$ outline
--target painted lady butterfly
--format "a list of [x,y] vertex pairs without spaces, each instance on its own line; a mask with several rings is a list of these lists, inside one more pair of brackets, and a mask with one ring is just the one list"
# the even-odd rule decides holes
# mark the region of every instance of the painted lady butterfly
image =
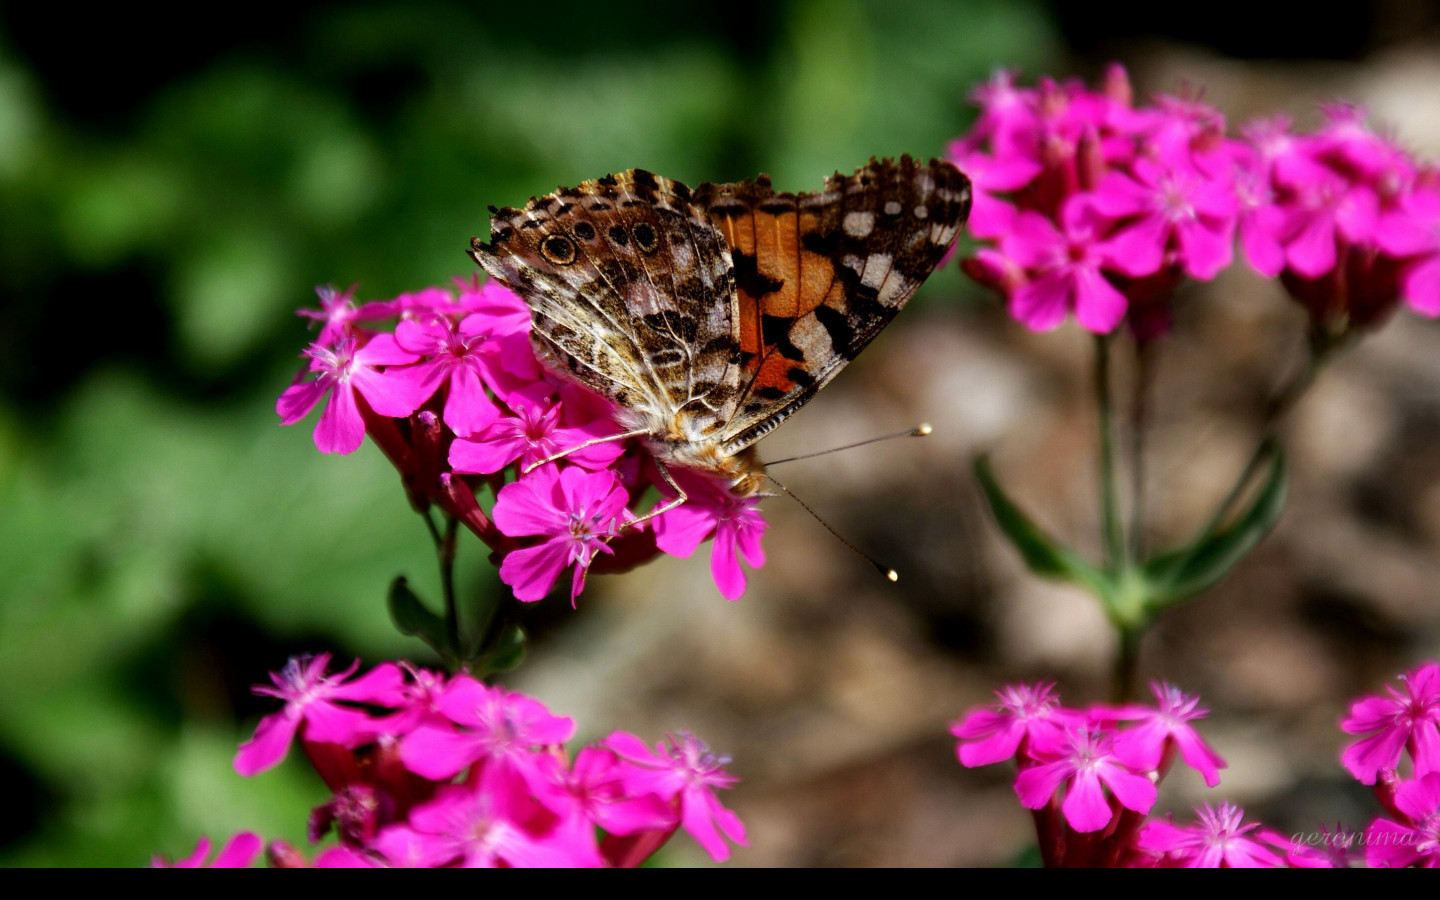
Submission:
[[948,162],[933,160],[927,165],[908,158],[870,162],[848,178],[835,174],[818,193],[775,193],[767,176],[732,184],[703,184],[695,189],[637,168],[529,200],[524,209],[492,208],[490,244],[473,238],[471,255],[492,278],[516,291],[532,309],[533,340],[546,364],[617,403],[624,435],[642,438],[677,496],[651,516],[685,501],[686,495],[664,469],[666,463],[697,469],[728,480],[736,496],[758,494],[765,472],[752,446],[815,395],[887,325],[944,256],[967,217],[972,199],[969,179]]

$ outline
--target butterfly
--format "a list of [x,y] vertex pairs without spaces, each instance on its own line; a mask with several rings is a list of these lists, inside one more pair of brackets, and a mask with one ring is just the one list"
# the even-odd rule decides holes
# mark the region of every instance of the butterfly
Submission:
[[472,238],[471,254],[488,276],[514,290],[532,310],[532,341],[546,365],[614,402],[623,438],[641,438],[676,496],[645,519],[686,501],[666,465],[696,469],[726,480],[737,497],[759,494],[765,475],[753,445],[811,399],[891,321],[952,246],[971,208],[969,179],[947,161],[873,160],[848,177],[835,173],[817,193],[776,193],[768,176],[729,184],[702,184],[695,188],[636,168],[530,199],[523,209],[491,207],[490,242]]

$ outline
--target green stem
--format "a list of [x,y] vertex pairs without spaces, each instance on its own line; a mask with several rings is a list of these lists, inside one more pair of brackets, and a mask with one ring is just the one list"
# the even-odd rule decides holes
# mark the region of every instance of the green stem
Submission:
[[1120,645],[1115,663],[1114,676],[1112,682],[1112,701],[1116,703],[1133,702],[1136,698],[1136,688],[1139,670],[1139,648],[1143,630],[1138,628],[1121,627],[1119,631]]
[[428,531],[438,552],[443,540],[442,537],[429,511],[428,509],[420,514],[426,525]]
[[[493,598],[481,615],[482,621],[478,631],[478,638],[474,646],[473,655],[474,659],[483,659],[496,650],[510,623],[510,619],[506,612],[506,600],[502,598]],[[485,671],[477,674],[488,679],[493,672]]]
[[447,635],[451,648],[461,648],[458,610],[454,584],[454,567],[456,556],[459,519],[447,515],[445,532],[442,539],[435,531],[437,539],[437,551],[444,599]]
[[1107,570],[1113,574],[1119,572],[1127,563],[1123,527],[1121,523],[1115,461],[1114,412],[1111,393],[1110,356],[1111,340],[1109,335],[1096,335],[1095,390],[1097,406],[1100,448],[1101,505],[1103,538]]
[[1267,402],[1264,416],[1265,422],[1261,439],[1241,474],[1229,492],[1212,514],[1201,534],[1212,534],[1222,525],[1242,496],[1251,481],[1271,455],[1270,448],[1282,421],[1311,387],[1322,370],[1346,344],[1345,338],[1332,338],[1317,330],[1311,337],[1310,352],[1302,369],[1292,377],[1288,383]]
[[1152,386],[1155,373],[1155,342],[1137,339],[1135,343],[1136,377],[1131,407],[1130,455],[1132,508],[1129,535],[1131,560],[1144,559],[1146,554],[1146,537],[1145,520],[1146,510],[1145,447],[1150,421]]

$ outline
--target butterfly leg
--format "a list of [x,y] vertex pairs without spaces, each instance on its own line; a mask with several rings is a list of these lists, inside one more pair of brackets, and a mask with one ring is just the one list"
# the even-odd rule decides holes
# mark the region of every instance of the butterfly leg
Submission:
[[558,453],[536,462],[525,468],[522,474],[529,474],[540,466],[563,458],[579,450],[598,444],[622,440],[634,437],[640,437],[651,433],[643,428],[623,433],[589,440],[568,448]]
[[658,516],[687,502],[688,494],[675,481],[662,461],[657,458],[654,462],[657,469],[666,483],[676,492],[676,496],[642,516],[624,524],[622,527],[631,527]]

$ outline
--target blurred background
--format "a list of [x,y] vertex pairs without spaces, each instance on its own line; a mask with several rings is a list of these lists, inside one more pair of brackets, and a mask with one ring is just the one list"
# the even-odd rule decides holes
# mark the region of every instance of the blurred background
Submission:
[[[371,445],[348,457],[321,457],[305,425],[281,430],[273,401],[296,371],[314,284],[359,285],[362,299],[381,299],[472,272],[467,239],[488,230],[486,209],[636,165],[694,184],[772,173],[779,188],[805,191],[877,154],[938,155],[971,121],[965,94],[996,67],[1093,79],[1111,58],[1129,66],[1139,96],[1199,89],[1234,122],[1280,110],[1313,127],[1320,101],[1349,97],[1422,156],[1440,152],[1440,14],[1433,3],[1329,3],[1324,14],[1263,24],[1248,3],[1107,13],[1093,4],[911,0],[701,4],[480,4],[375,2],[231,7],[223,19],[147,21],[131,7],[0,6],[0,687],[0,865],[134,865],[245,829],[302,843],[305,815],[324,789],[300,761],[247,782],[229,760],[268,706],[247,692],[293,653],[332,650],[339,659],[427,658],[387,623],[383,593],[397,573],[433,598],[438,584],[428,538],[388,464]],[[751,830],[733,865],[974,865],[1013,861],[1030,840],[1006,767],[962,771],[947,726],[1006,679],[1054,679],[1073,705],[1104,699],[1113,638],[1087,597],[1028,577],[988,521],[968,474],[973,453],[991,450],[1001,479],[1058,535],[1096,548],[1093,416],[1086,387],[1089,341],[1073,327],[1031,336],[952,268],[935,275],[912,306],[836,383],[761,448],[772,459],[931,421],[936,434],[795,464],[786,482],[851,540],[901,570],[899,585],[884,583],[791,503],[769,500],[768,563],[733,605],[713,590],[705,555],[593,580],[576,611],[557,595],[530,609],[531,657],[507,682],[577,720],[585,740],[622,728],[651,740],[687,728],[732,757],[743,783],[726,797]],[[1232,799],[1284,832],[1369,823],[1375,804],[1338,768],[1339,720],[1350,700],[1440,649],[1440,329],[1404,312],[1329,371],[1286,426],[1294,463],[1291,505],[1277,531],[1219,590],[1163,618],[1143,647],[1143,672],[1200,693],[1214,712],[1204,733],[1231,764],[1217,792],[1177,771],[1160,801],[1183,818],[1199,799]],[[1251,452],[1265,395],[1301,356],[1303,320],[1277,289],[1236,266],[1213,285],[1188,288],[1160,363],[1151,487],[1157,539],[1195,528]],[[473,541],[460,559],[467,591],[501,589]],[[680,840],[665,863],[706,862]]]

